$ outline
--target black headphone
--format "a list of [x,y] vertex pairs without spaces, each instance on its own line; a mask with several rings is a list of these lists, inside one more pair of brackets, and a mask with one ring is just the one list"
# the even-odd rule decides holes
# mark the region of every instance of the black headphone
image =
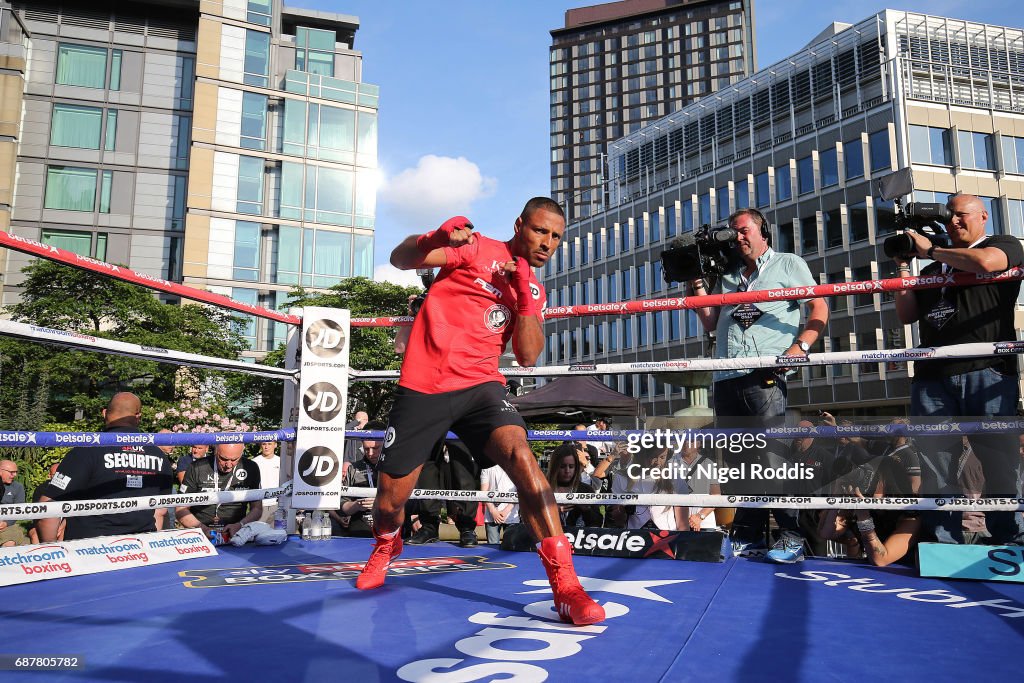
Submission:
[[771,246],[771,234],[770,225],[765,215],[755,208],[744,208],[742,209],[737,209],[730,217],[730,224],[732,217],[739,213],[745,213],[752,216],[760,222],[761,234],[768,244],[768,246]]

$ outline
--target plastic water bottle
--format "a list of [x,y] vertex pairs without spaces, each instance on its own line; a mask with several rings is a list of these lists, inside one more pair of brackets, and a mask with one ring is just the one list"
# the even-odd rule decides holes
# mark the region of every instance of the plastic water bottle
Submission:
[[274,510],[273,523],[273,528],[276,530],[286,530],[285,510],[279,506]]
[[304,540],[310,540],[310,533],[312,516],[312,512],[305,512],[302,517],[300,531],[301,538]]
[[318,510],[315,510],[310,517],[310,541],[318,541],[322,540],[322,512]]
[[327,511],[321,511],[322,519],[322,524],[321,539],[326,541],[331,539],[332,535],[332,527],[330,515]]

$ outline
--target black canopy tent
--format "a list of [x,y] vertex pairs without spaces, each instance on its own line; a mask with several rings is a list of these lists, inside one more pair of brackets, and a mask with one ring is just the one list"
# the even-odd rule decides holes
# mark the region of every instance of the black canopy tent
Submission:
[[611,389],[593,376],[569,376],[558,378],[527,394],[513,398],[512,402],[524,418],[536,422],[566,422],[596,416],[621,416],[638,417],[642,415],[640,401]]

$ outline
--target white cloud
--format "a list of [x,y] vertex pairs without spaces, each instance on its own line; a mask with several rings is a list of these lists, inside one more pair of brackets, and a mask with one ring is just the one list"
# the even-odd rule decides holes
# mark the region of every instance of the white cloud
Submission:
[[378,198],[395,218],[405,223],[405,230],[409,233],[421,232],[432,228],[452,215],[470,215],[472,202],[493,195],[497,186],[497,179],[483,175],[479,167],[464,157],[455,158],[433,155],[422,156],[415,167],[405,169],[393,177],[386,179],[379,191]]
[[400,270],[389,264],[382,264],[375,267],[373,279],[378,282],[390,282],[402,286],[417,286],[422,287],[422,282],[415,270]]

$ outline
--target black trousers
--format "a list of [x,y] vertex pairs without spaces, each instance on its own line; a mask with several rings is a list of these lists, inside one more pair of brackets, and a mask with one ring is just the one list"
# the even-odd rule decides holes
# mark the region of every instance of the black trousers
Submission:
[[[416,489],[461,490],[474,491],[479,490],[480,474],[479,466],[463,443],[455,440],[438,443],[432,451],[431,456],[424,465],[418,478]],[[476,519],[479,503],[474,501],[443,501],[439,499],[431,500],[410,500],[406,508],[407,517],[418,513],[421,525],[437,530],[440,523],[440,511],[443,503],[459,531],[475,531],[477,526]]]

